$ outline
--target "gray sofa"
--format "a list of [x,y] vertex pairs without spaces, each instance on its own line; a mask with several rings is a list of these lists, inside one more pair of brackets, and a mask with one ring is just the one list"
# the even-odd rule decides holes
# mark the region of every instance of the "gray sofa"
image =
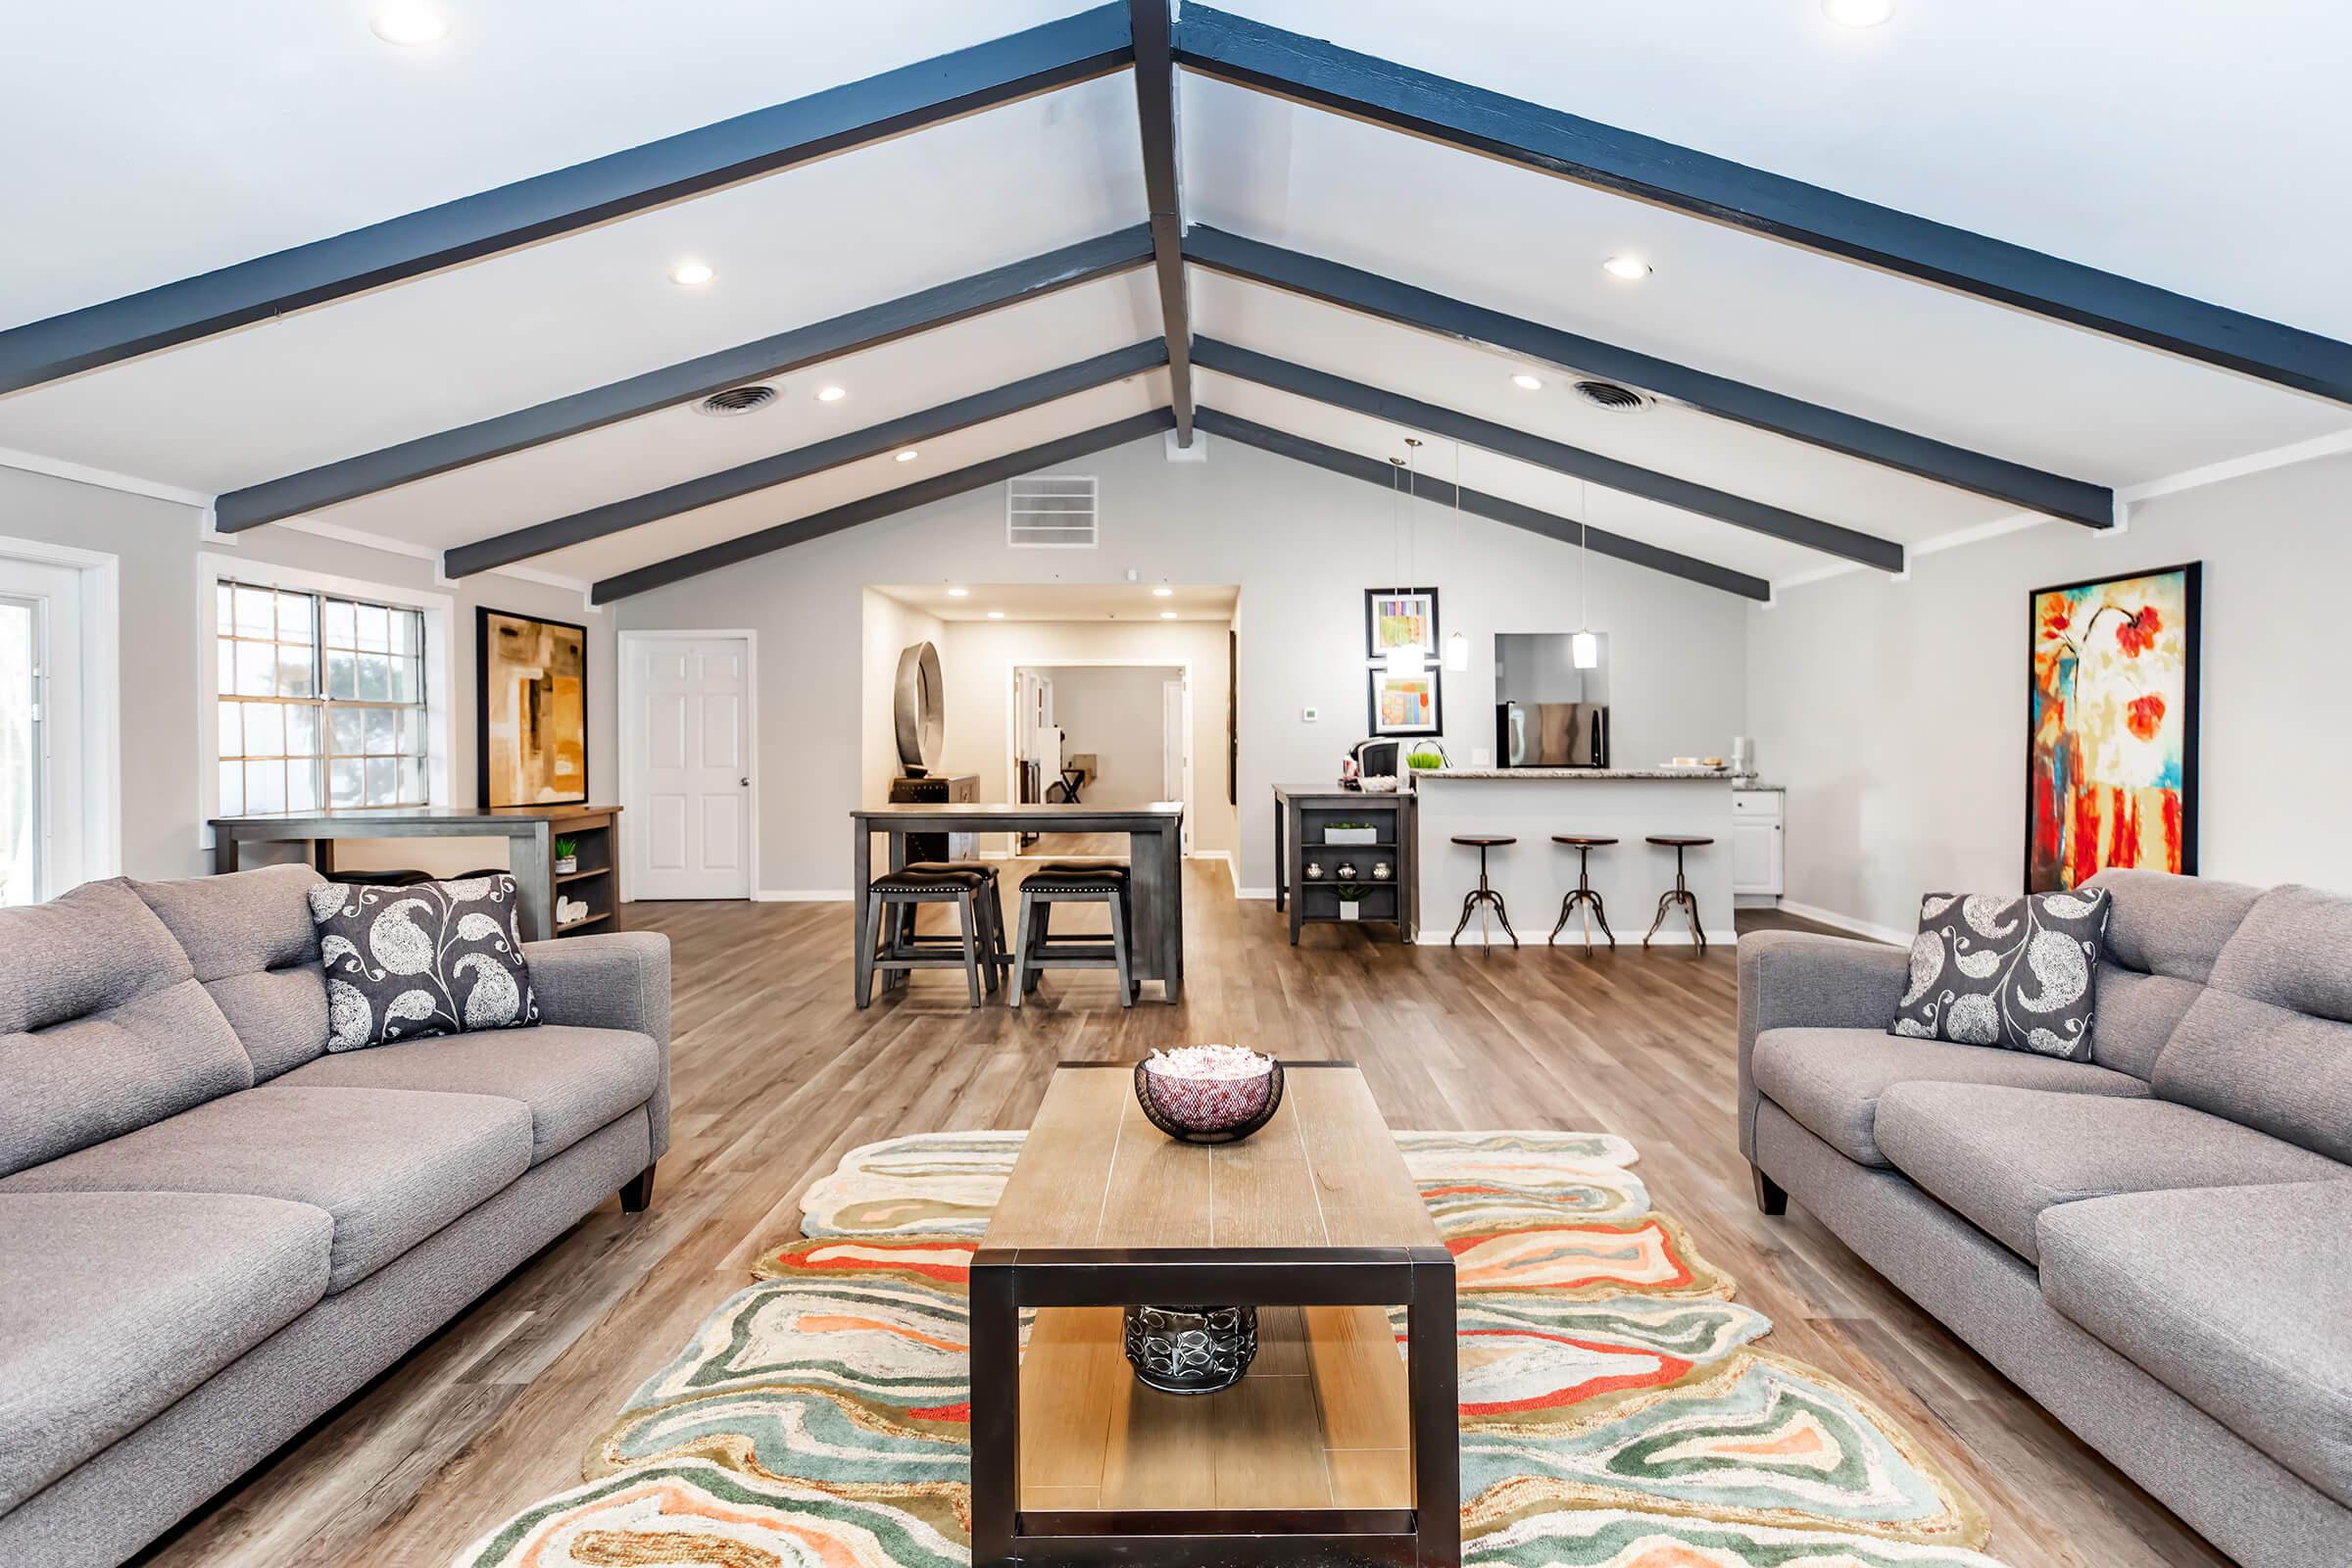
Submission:
[[616,1192],[642,1209],[667,1137],[668,950],[664,937],[624,932],[525,948],[544,1024],[327,1054],[327,1001],[306,896],[318,874],[288,865],[195,881],[92,883],[41,906],[0,910],[0,1563],[117,1564],[346,1397]]
[[2109,872],[2096,880],[2114,891],[2107,952],[2096,978],[2093,1061],[2081,1063],[1886,1034],[1909,969],[1902,949],[1786,932],[1744,937],[1740,947],[1739,1134],[1768,1214],[1792,1196],[1879,1271],[2207,1539],[2251,1568],[2352,1564],[2352,901],[2294,886],[2264,889],[2144,872]]

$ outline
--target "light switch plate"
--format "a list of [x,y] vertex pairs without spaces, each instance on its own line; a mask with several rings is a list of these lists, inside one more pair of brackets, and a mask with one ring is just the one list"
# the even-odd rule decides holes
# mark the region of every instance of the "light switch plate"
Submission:
[[1473,748],[1471,756],[1471,765],[1475,767],[1488,767],[1493,765],[1493,754],[1490,748]]
[[1318,709],[1312,706],[1306,706],[1301,709],[1301,721],[1308,723],[1317,722],[1319,715]]

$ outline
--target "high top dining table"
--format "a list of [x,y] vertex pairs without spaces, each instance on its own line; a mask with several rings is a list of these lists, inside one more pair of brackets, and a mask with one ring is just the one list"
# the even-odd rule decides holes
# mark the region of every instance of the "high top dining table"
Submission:
[[920,833],[995,833],[1124,834],[1128,839],[1133,891],[1133,965],[1137,981],[1159,981],[1167,1004],[1180,1002],[1183,973],[1182,837],[1183,806],[1169,802],[1131,808],[1058,804],[901,803],[861,808],[852,811],[857,953],[867,950],[877,938],[869,919],[865,891],[872,879],[872,836],[878,832],[888,836],[887,864],[893,871],[906,864],[906,835]]

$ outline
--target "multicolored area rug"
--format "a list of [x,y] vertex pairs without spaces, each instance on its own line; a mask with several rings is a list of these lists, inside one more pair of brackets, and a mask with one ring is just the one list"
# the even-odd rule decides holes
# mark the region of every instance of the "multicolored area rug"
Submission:
[[[1828,1375],[1755,1347],[1771,1329],[1670,1218],[1652,1212],[1629,1144],[1600,1134],[1398,1134],[1408,1165],[1457,1260],[1464,1563],[1512,1568],[1988,1568],[1985,1516],[1883,1412]],[[643,1385],[584,1459],[586,1484],[527,1509],[467,1549],[457,1568],[961,1568],[969,1562],[966,1268],[1021,1145],[1019,1133],[906,1137],[855,1150],[804,1198],[804,1237],[776,1246],[681,1351]]]

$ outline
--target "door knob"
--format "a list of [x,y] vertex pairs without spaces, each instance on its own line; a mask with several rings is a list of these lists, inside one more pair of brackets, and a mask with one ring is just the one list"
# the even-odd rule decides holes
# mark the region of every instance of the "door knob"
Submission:
[[746,776],[739,779],[739,785],[742,787],[748,787],[752,781]]

